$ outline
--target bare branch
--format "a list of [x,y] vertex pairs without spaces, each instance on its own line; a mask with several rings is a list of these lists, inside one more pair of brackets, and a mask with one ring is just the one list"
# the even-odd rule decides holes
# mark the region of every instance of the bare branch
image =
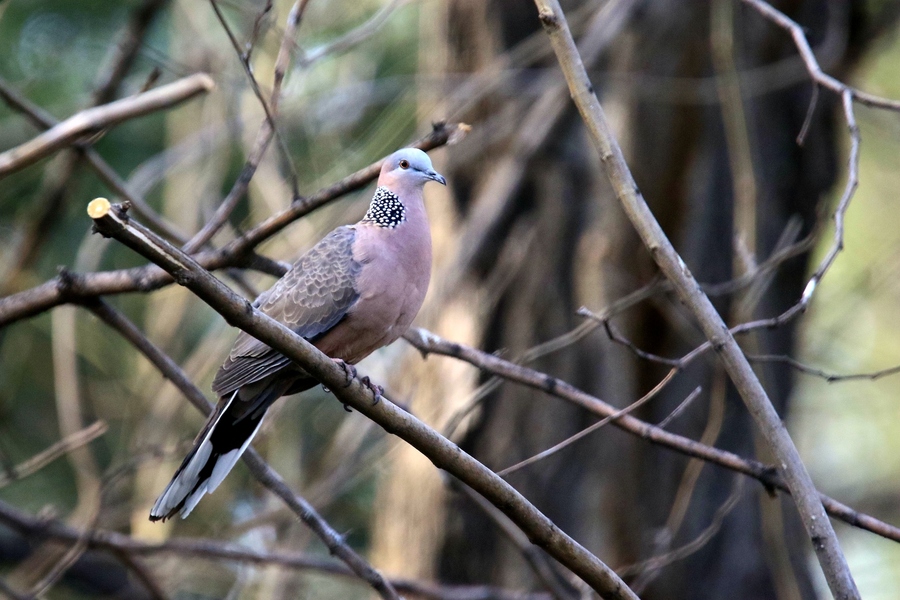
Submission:
[[699,386],[690,394],[673,410],[661,421],[656,426],[663,429],[673,420],[686,410],[695,399],[699,397],[703,389]]
[[109,427],[102,421],[98,421],[60,440],[44,450],[19,464],[0,476],[0,489],[12,482],[28,477],[41,469],[45,466],[75,449],[84,446],[105,433]]
[[812,79],[820,85],[840,95],[849,92],[852,98],[865,105],[877,108],[881,108],[900,112],[900,101],[883,98],[861,91],[847,85],[824,72],[820,66],[801,26],[786,15],[763,0],[740,0],[746,4],[752,7],[767,19],[790,33],[801,57]]
[[[447,340],[423,329],[411,329],[403,338],[424,355],[437,354],[455,358],[469,363],[482,371],[544,392],[577,405],[600,417],[609,417],[619,412],[617,408],[555,377],[505,360],[499,357],[465,345]],[[775,467],[697,442],[693,440],[667,431],[630,415],[623,415],[611,422],[615,427],[660,446],[665,447],[690,457],[697,458],[756,479],[768,489],[790,492]],[[823,494],[818,496],[830,515],[847,523],[900,543],[900,528],[859,512]]]
[[[786,31],[790,34],[807,70],[815,85],[814,93],[807,119],[814,108],[819,86],[840,95],[843,110],[851,142],[850,153],[848,159],[848,173],[845,188],[834,214],[835,229],[831,247],[809,280],[798,303],[794,308],[800,307],[801,312],[808,304],[816,288],[843,248],[844,244],[844,218],[859,181],[859,160],[860,136],[854,113],[853,104],[854,100],[868,106],[900,112],[900,101],[886,99],[860,91],[825,73],[820,66],[801,26],[786,15],[763,0],[741,0],[746,4],[752,7],[764,17]],[[802,143],[806,128],[805,124],[797,143]]]
[[563,12],[557,0],[535,0],[541,21],[554,49],[573,98],[616,194],[629,218],[660,269],[673,284],[679,297],[689,308],[722,360],[725,368],[759,427],[785,478],[832,593],[839,600],[858,599],[859,594],[836,535],[816,489],[785,426],[736,341],[706,295],[700,289],[689,269],[673,247],[640,193],[593,89],[570,32]]
[[[127,184],[101,156],[96,150],[85,144],[78,142],[72,146],[84,155],[89,164],[104,183],[118,196],[132,203],[136,213],[146,220],[158,231],[170,239],[180,241],[185,239],[184,235],[148,205],[140,195],[131,192]],[[59,121],[16,91],[10,84],[0,77],[0,97],[10,106],[23,114],[38,127],[42,129],[49,129],[59,124]]]
[[[228,194],[223,200],[213,215],[195,235],[182,247],[185,252],[192,253],[201,248],[224,226],[240,199],[244,196],[275,131],[273,118],[277,113],[280,97],[281,88],[290,58],[290,50],[296,30],[299,26],[307,0],[298,0],[290,11],[274,69],[274,81],[271,96],[271,117],[268,113],[259,130],[253,146],[241,172]],[[246,65],[249,60],[249,50],[242,60]],[[298,191],[295,180],[294,200],[297,200]]]
[[808,105],[807,113],[800,131],[797,137],[796,142],[798,146],[803,146],[811,124],[817,106],[819,93],[819,85],[814,82],[812,89],[809,106]]
[[438,467],[455,476],[477,491],[506,514],[537,544],[603,596],[616,599],[637,598],[610,568],[561,530],[509,484],[415,417],[387,400],[376,402],[371,389],[356,378],[348,384],[343,369],[305,340],[286,327],[255,309],[203,269],[192,259],[128,218],[120,208],[111,206],[104,199],[97,199],[88,206],[98,232],[115,238],[169,271],[175,279],[225,317],[228,321],[302,366],[303,370],[331,389],[339,401],[373,420],[389,432],[402,438],[426,456]]
[[[283,552],[264,552],[217,540],[200,538],[173,538],[157,543],[146,542],[118,532],[102,529],[80,530],[55,519],[46,519],[30,515],[0,500],[0,521],[23,535],[31,537],[46,537],[67,541],[85,539],[90,548],[116,552],[120,556],[153,556],[163,554],[175,554],[182,557],[224,560],[248,564],[273,565],[291,569],[315,571],[341,577],[355,579],[356,575],[347,567],[333,560],[307,554]],[[532,594],[484,586],[445,586],[410,580],[391,580],[397,591],[416,597],[437,600],[548,600],[547,594]]]
[[858,186],[859,178],[860,136],[853,109],[851,90],[845,90],[841,95],[842,104],[850,136],[851,144],[848,160],[848,172],[846,186],[833,216],[835,224],[832,246],[807,284],[801,297],[800,304],[804,306],[808,304],[817,286],[844,247],[844,219],[851,200]]
[[260,36],[263,32],[265,28],[265,21],[272,11],[273,5],[273,0],[265,0],[267,1],[254,20],[254,24],[249,38],[246,44],[244,52],[242,54],[242,59],[249,62],[253,51]]
[[[251,88],[259,101],[263,109],[270,127],[278,141],[280,149],[289,172],[293,198],[299,197],[298,176],[286,144],[276,124],[274,111],[264,97],[261,89],[249,62],[249,54],[245,54],[241,49],[240,45],[220,9],[216,0],[209,0],[216,16],[226,33],[250,82]],[[309,0],[299,0],[292,11],[292,15],[299,6],[298,14],[302,14],[302,8],[306,6]]]
[[610,422],[632,412],[656,396],[668,383],[677,374],[678,370],[673,368],[667,374],[657,385],[641,398],[613,414],[606,417],[544,451],[497,472],[497,474],[504,477],[524,467],[540,461],[552,455],[566,447],[601,428]]
[[748,355],[748,359],[754,362],[783,363],[800,372],[823,379],[830,383],[857,380],[875,380],[900,373],[900,365],[895,366],[872,372],[841,374],[830,372],[814,367],[805,364],[791,357],[784,355]]
[[198,94],[211,91],[214,87],[214,82],[206,73],[199,73],[153,90],[104,105],[84,110],[76,114],[27,142],[0,154],[0,178],[37,161],[63,147],[70,145],[86,134],[92,133],[129,119],[174,106]]

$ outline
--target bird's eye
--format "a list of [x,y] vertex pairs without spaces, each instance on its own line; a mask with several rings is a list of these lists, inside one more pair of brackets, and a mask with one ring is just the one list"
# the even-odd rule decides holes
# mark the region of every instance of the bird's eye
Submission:
[[408,169],[410,165],[409,161],[405,159],[399,161],[399,164],[400,168],[404,169]]

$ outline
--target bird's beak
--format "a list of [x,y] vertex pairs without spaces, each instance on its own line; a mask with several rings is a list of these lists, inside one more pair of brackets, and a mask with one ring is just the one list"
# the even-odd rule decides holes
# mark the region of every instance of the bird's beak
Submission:
[[426,171],[426,176],[431,180],[435,181],[441,184],[446,186],[446,179],[440,174],[433,170]]

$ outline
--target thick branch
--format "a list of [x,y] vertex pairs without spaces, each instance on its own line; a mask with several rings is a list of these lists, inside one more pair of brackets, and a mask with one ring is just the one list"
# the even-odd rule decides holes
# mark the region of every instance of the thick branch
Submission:
[[170,272],[177,282],[186,287],[225,317],[229,323],[240,328],[302,366],[303,370],[331,389],[340,401],[373,420],[389,432],[399,436],[425,455],[438,467],[452,474],[477,491],[506,514],[538,545],[604,597],[619,599],[637,597],[610,568],[561,530],[509,484],[415,417],[386,400],[376,402],[371,389],[357,379],[347,382],[345,370],[291,330],[255,309],[249,302],[234,293],[190,258],[126,216],[119,207],[111,208],[106,200],[98,199],[91,203],[88,209],[98,231],[120,241]]
[[84,135],[98,131],[129,119],[173,106],[198,94],[211,91],[214,87],[214,83],[210,76],[204,73],[198,73],[172,83],[138,95],[79,112],[45,132],[40,134],[31,140],[0,154],[0,178],[37,161],[61,148],[72,144]]
[[673,284],[679,297],[692,312],[704,333],[719,354],[725,368],[760,429],[778,464],[793,497],[833,595],[839,600],[858,599],[859,594],[833,528],[824,509],[818,493],[785,426],[732,334],[668,239],[640,193],[593,89],[573,40],[558,0],[535,0],[541,21],[554,49],[573,98],[616,194],[630,220],[661,270]]

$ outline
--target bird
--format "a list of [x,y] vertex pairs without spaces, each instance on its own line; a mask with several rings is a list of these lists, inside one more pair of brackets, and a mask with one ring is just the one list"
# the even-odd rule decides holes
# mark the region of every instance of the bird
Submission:
[[[254,307],[293,330],[343,367],[349,378],[356,375],[355,364],[379,348],[392,343],[406,331],[422,305],[430,280],[432,256],[430,229],[423,201],[423,188],[430,180],[446,186],[446,179],[434,170],[429,156],[420,149],[404,148],[390,155],[382,165],[374,195],[361,221],[336,228],[300,257],[286,274],[254,301]],[[241,331],[211,385],[219,401],[191,449],[150,511],[150,521],[166,520],[179,512],[185,519],[205,494],[215,491],[257,434],[267,410],[278,398],[307,390],[319,384],[295,363],[247,333]],[[364,378],[378,399],[382,390]]]

